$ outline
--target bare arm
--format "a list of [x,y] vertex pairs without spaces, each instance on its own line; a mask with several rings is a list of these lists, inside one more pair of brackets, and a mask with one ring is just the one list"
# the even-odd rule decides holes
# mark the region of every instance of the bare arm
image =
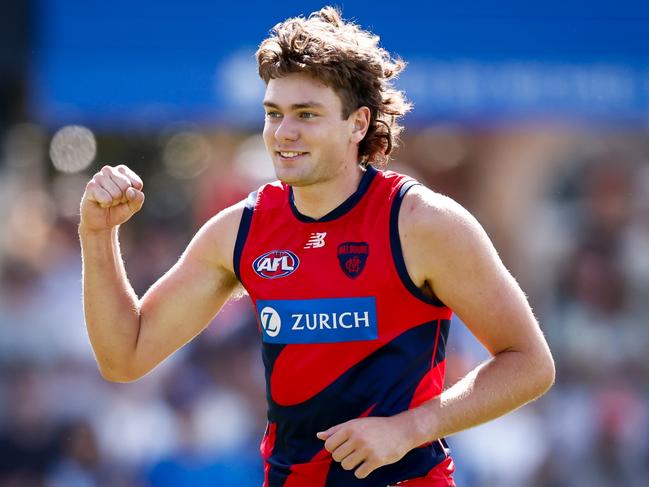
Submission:
[[138,177],[124,166],[118,168],[103,168],[88,185],[81,204],[81,221],[79,229],[83,262],[83,292],[86,323],[92,346],[102,375],[110,381],[132,381],[142,376],[204,329],[230,295],[237,283],[232,267],[232,254],[242,209],[241,204],[226,210],[209,221],[195,236],[177,263],[139,299],[128,281],[119,248],[118,227],[140,209],[143,201],[142,184]]
[[490,359],[476,368],[456,384],[437,397],[416,408],[388,418],[360,418],[338,425],[318,434],[333,458],[359,478],[364,478],[377,468],[398,461],[413,448],[493,419],[513,410],[543,394],[554,382],[554,365],[549,349],[524,295],[517,283],[505,268],[481,226],[467,211],[451,200],[416,185],[405,197],[399,217],[399,228],[407,269],[412,279],[423,292],[433,293],[454,311],[492,355]]
[[554,381],[554,363],[548,346],[523,292],[502,263],[486,234],[475,218],[454,201],[417,186],[404,202],[400,222],[407,265],[416,283],[431,290],[458,315],[477,339],[482,343],[492,356],[439,396],[417,408],[403,415],[412,421],[414,443],[419,444],[453,434],[501,416],[540,396],[547,391]]

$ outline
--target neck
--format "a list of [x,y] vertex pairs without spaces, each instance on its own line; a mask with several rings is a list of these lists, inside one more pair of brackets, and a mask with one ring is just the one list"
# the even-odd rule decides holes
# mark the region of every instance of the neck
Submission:
[[340,205],[356,191],[362,178],[364,171],[358,164],[354,163],[352,167],[345,171],[330,179],[306,186],[298,187],[293,187],[294,204],[300,213],[311,218],[318,219],[326,215]]

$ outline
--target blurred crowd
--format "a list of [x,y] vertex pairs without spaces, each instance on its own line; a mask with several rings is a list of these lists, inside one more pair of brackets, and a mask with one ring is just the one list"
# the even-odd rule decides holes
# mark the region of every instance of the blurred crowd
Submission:
[[[144,209],[119,231],[129,279],[140,295],[175,262],[193,234],[209,217],[274,176],[259,137],[238,133],[201,133],[185,127],[156,138],[97,135],[98,154],[91,166],[80,172],[65,173],[54,170],[47,152],[52,135],[33,125],[15,125],[2,134],[0,158],[0,487],[101,487],[260,486],[264,474],[258,448],[265,424],[265,396],[257,327],[249,299],[244,295],[228,303],[205,332],[144,378],[132,384],[107,383],[99,375],[84,326],[81,297],[81,263],[77,236],[78,206],[86,181],[104,164],[126,163],[143,176],[147,198]],[[551,346],[557,365],[557,383],[546,396],[506,417],[448,438],[457,464],[456,480],[461,487],[583,487],[649,485],[649,286],[649,145],[645,134],[622,134],[553,127],[505,127],[485,131],[436,126],[412,128],[392,162],[393,169],[413,175],[434,189],[454,197],[476,215],[491,236],[504,261],[525,290]],[[457,318],[452,325],[447,353],[449,385],[488,356]]]

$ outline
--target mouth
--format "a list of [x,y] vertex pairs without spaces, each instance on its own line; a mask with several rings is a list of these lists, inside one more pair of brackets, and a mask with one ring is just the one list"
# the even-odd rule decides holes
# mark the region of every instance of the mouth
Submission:
[[276,151],[276,153],[279,157],[280,159],[288,161],[293,161],[299,158],[308,154],[308,152],[288,151]]

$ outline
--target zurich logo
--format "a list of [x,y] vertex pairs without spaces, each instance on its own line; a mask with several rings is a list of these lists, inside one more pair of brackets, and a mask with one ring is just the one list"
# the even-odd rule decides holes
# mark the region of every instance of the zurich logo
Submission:
[[258,257],[253,263],[253,270],[260,276],[267,279],[272,279],[284,277],[293,273],[299,267],[299,260],[296,254],[287,250],[273,250]]
[[284,344],[307,344],[378,340],[378,323],[375,297],[336,298],[328,298],[297,300],[257,300],[256,307],[258,319],[262,333],[262,338],[265,343]]
[[281,319],[279,314],[273,307],[267,306],[261,310],[260,315],[260,321],[263,328],[266,333],[269,337],[276,337],[279,333],[281,329]]

